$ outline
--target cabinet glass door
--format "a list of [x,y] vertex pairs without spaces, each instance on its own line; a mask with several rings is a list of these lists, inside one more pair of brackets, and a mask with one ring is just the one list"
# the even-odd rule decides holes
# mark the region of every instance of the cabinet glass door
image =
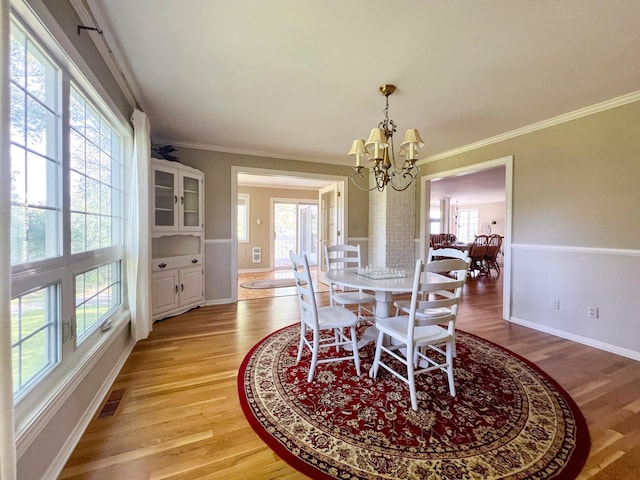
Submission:
[[181,199],[183,206],[183,213],[182,226],[187,227],[192,227],[196,228],[200,226],[200,179],[197,177],[182,175],[182,186],[183,196]]
[[157,169],[155,171],[154,191],[155,199],[155,226],[175,226],[175,216],[177,204],[177,197],[174,189],[175,181],[175,173]]

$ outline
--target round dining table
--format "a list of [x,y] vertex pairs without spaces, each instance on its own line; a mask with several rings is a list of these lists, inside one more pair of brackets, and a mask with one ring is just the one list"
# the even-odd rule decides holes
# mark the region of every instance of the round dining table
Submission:
[[[342,269],[334,269],[324,272],[323,276],[326,281],[344,287],[373,291],[375,296],[375,319],[390,317],[393,293],[411,293],[413,289],[414,277],[414,271],[396,271],[389,275],[404,275],[393,278],[373,278],[369,275],[359,273],[359,268],[346,268]],[[358,342],[358,348],[372,341],[376,341],[378,331],[374,324],[367,328]],[[456,280],[437,273],[427,272],[427,282],[442,283],[452,282]]]
[[345,287],[373,291],[375,296],[375,318],[385,318],[390,316],[390,312],[393,293],[408,293],[412,292],[414,276],[413,272],[404,272],[404,277],[394,278],[374,278],[358,273],[358,268],[347,268],[343,269],[333,269],[324,273],[324,278],[330,283]]

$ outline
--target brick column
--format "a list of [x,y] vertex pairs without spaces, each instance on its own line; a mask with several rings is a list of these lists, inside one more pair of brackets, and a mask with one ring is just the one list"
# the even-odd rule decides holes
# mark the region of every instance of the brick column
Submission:
[[415,226],[416,185],[415,182],[403,192],[396,191],[389,187],[382,192],[375,190],[369,192],[369,254],[367,264],[390,268],[407,269],[412,270],[415,264],[415,246],[414,242]]

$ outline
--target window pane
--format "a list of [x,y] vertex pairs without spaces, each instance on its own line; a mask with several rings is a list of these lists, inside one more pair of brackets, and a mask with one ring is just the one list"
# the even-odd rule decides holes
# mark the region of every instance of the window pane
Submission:
[[12,352],[13,362],[14,395],[18,395],[34,383],[46,371],[59,362],[59,343],[58,332],[59,306],[57,286],[53,285],[13,299],[11,303]]
[[26,204],[26,151],[22,148],[12,144],[11,149],[11,200],[13,204],[18,204],[22,205]]
[[11,141],[23,146],[26,144],[26,95],[23,90],[12,84],[10,91],[10,97],[11,105],[10,109],[11,125]]
[[12,203],[11,220],[11,258],[13,264],[43,259],[60,255],[61,207],[61,162],[59,156],[59,125],[61,114],[56,101],[59,95],[59,70],[16,23],[11,24],[11,141],[11,199]]
[[57,198],[59,189],[58,175],[59,169],[57,164],[46,158],[32,153],[27,154],[27,201],[29,205],[36,206],[48,206],[54,208],[59,203]]
[[119,146],[120,142],[113,141],[119,137],[106,120],[82,95],[77,89],[72,88],[70,105],[72,122],[74,126],[71,135],[71,164],[73,169],[70,175],[71,181],[72,203],[71,207],[72,239],[71,249],[72,253],[107,247],[121,242],[122,202],[122,191],[120,187],[120,179],[122,167],[120,159],[120,150],[112,148],[114,144]]
[[80,275],[76,276],[76,329],[79,341],[96,328],[108,315],[115,308],[120,305],[121,289],[120,274],[121,262],[116,262],[104,265]]
[[26,35],[21,31],[12,23],[11,25],[10,56],[10,73],[12,81],[24,88],[25,84],[25,75],[26,69],[25,65],[26,61]]
[[243,241],[245,242],[249,240],[249,196],[246,194],[241,194],[238,196],[237,213],[237,235],[238,241]]

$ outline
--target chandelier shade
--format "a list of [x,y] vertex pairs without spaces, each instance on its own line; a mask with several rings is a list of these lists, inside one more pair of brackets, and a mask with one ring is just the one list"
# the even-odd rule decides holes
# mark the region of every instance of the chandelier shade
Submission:
[[[400,167],[396,163],[393,140],[393,136],[397,128],[395,122],[388,117],[389,97],[396,89],[395,85],[385,84],[380,87],[379,91],[386,99],[386,105],[384,111],[384,118],[377,127],[372,129],[366,143],[361,139],[354,140],[348,154],[356,157],[356,163],[353,168],[354,172],[350,177],[355,186],[363,190],[371,190],[376,189],[382,192],[387,185],[398,191],[406,190],[416,179],[419,169],[415,164],[419,154],[418,149],[425,145],[417,129],[408,129],[400,146],[400,155],[406,158]],[[364,179],[362,159],[368,157],[371,163],[369,174],[373,179],[373,186],[371,187],[360,184]]]
[[350,156],[356,155],[356,166],[361,166],[361,160],[362,156],[368,156],[369,154],[368,150],[366,149],[365,144],[363,139],[357,139],[352,141],[353,142],[350,150],[348,154]]

